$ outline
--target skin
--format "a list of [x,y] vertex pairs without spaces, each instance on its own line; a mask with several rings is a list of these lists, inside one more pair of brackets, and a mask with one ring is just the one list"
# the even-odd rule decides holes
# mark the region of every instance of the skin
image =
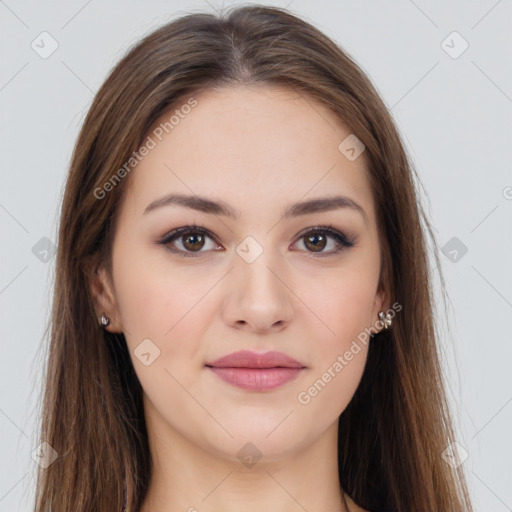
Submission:
[[[360,343],[361,351],[306,405],[297,398],[328,370],[364,329],[377,324],[379,311],[389,308],[385,294],[379,286],[380,252],[375,209],[363,155],[351,162],[337,148],[351,132],[326,107],[283,86],[224,87],[197,95],[198,105],[132,170],[120,210],[113,248],[113,276],[100,267],[91,282],[98,317],[104,312],[110,319],[109,332],[124,332],[136,372],[144,391],[144,406],[154,470],[142,511],[246,511],[277,510],[288,512],[347,510],[340,492],[337,464],[337,420],[354,395],[365,367],[368,346]],[[271,391],[247,391],[227,384],[205,367],[205,363],[240,349],[282,351],[308,366],[297,379]],[[241,214],[236,220],[175,205],[162,207],[143,215],[147,205],[169,193],[195,194],[228,203]],[[348,207],[281,220],[282,209],[291,203],[340,194],[348,196],[363,208],[368,219]],[[307,242],[308,228],[328,225],[356,240],[353,246],[332,254],[338,243],[329,235],[321,258]],[[176,237],[172,246],[197,255],[184,258],[158,243],[170,230],[196,223],[212,232],[202,245]],[[256,260],[248,264],[235,250],[247,236],[252,236],[264,250]],[[160,355],[146,367],[133,352],[147,338],[160,350]],[[251,468],[242,463],[237,454],[248,441],[263,455]],[[347,495],[348,511],[363,511]],[[166,113],[154,126],[170,117]]]

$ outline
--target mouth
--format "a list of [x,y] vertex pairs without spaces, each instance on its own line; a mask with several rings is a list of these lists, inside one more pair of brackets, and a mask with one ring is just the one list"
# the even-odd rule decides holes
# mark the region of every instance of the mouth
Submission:
[[304,370],[304,368],[276,367],[272,368],[257,368],[235,367],[231,368],[227,367],[217,367],[205,366],[209,369],[224,381],[234,386],[247,390],[260,391],[271,390],[279,387],[297,378]]
[[210,363],[205,363],[206,367],[224,381],[239,388],[256,391],[263,391],[275,389],[297,378],[307,367],[298,361],[283,353],[272,351],[263,354],[249,351],[240,351],[228,355]]

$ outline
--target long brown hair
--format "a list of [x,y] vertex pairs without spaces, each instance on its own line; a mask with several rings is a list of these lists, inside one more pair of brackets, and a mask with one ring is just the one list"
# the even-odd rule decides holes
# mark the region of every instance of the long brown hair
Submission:
[[367,365],[357,391],[339,420],[339,475],[341,487],[361,506],[372,511],[472,511],[462,466],[454,470],[442,459],[442,451],[455,439],[439,358],[432,287],[427,256],[426,231],[435,239],[420,202],[416,175],[388,110],[369,80],[348,54],[317,29],[284,9],[256,5],[233,8],[228,14],[189,13],[157,29],[134,46],[114,68],[94,98],[74,148],[62,204],[53,302],[41,418],[41,442],[47,442],[59,455],[48,468],[39,470],[36,493],[36,512],[122,511],[138,511],[145,497],[152,472],[142,401],[142,390],[131,363],[124,336],[101,330],[92,300],[89,283],[95,268],[102,262],[111,270],[111,250],[117,212],[129,175],[114,185],[98,200],[98,191],[141,145],[156,120],[183,99],[213,87],[262,84],[286,85],[306,97],[325,103],[364,145],[370,183],[375,202],[383,257],[381,285],[404,309],[394,318],[392,329],[377,334],[370,343]]

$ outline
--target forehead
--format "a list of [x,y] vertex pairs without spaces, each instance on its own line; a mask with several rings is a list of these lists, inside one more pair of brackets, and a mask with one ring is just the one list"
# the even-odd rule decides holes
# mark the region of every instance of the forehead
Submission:
[[130,204],[141,214],[148,203],[167,193],[180,192],[222,199],[240,211],[266,208],[271,210],[302,198],[311,199],[337,193],[350,196],[364,207],[371,219],[373,207],[364,154],[352,161],[346,158],[338,147],[352,132],[324,105],[308,96],[282,86],[257,85],[216,88],[183,98],[156,121],[148,133],[153,147],[131,172],[127,194],[130,198]]

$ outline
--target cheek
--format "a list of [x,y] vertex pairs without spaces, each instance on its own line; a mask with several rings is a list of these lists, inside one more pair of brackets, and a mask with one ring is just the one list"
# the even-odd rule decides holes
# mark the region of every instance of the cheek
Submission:
[[208,276],[202,277],[193,272],[192,266],[182,267],[170,265],[159,248],[149,248],[132,244],[136,248],[129,251],[123,250],[123,244],[121,240],[115,252],[114,250],[114,274],[118,307],[123,326],[130,337],[135,341],[140,338],[151,338],[163,340],[171,336],[175,330],[189,324],[188,316],[206,293],[209,287]]
[[[188,389],[195,389],[193,365],[199,371],[203,362],[201,341],[208,338],[207,328],[215,319],[221,301],[214,288],[220,277],[206,265],[172,265],[157,251],[139,246],[134,242],[116,246],[113,254],[114,276],[119,310],[127,342],[137,375],[146,393],[154,399],[175,392],[177,401],[181,392],[173,376]],[[360,257],[353,260],[354,264],[337,271],[327,278],[297,277],[292,288],[302,302],[297,304],[297,316],[289,329],[299,336],[298,340],[310,356],[310,376],[299,391],[310,400],[308,407],[296,394],[293,398],[304,414],[320,419],[323,425],[335,420],[350,401],[360,380],[366,362],[367,346],[360,342],[354,345],[358,335],[371,325],[377,275],[368,266],[369,262]],[[153,341],[160,353],[153,364],[147,367],[137,361],[134,352],[144,339]]]
[[325,322],[329,327],[320,326],[322,334],[317,333],[314,354],[314,363],[311,368],[309,377],[297,396],[297,402],[305,408],[304,413],[325,425],[334,422],[345,409],[356,391],[365,368],[368,351],[369,337],[362,339],[361,334],[368,325],[367,321],[371,303],[365,295],[358,296],[346,289],[347,295],[339,294],[329,302],[325,303],[319,310]]
[[[178,401],[182,393],[181,385],[188,389],[193,386],[196,370],[200,370],[203,361],[198,355],[200,351],[199,340],[203,339],[206,301],[202,301],[212,284],[188,272],[151,260],[151,255],[141,250],[128,253],[114,260],[117,303],[129,352],[137,376],[146,394],[156,403],[165,409],[170,396]],[[119,256],[123,252],[119,247]],[[181,406],[187,406],[186,401]]]
[[311,337],[315,338],[314,363],[309,380],[297,398],[298,403],[308,408],[314,416],[325,422],[334,421],[350,402],[359,384],[365,367],[370,339],[367,331],[373,324],[372,315],[378,276],[366,269],[357,273],[352,269],[348,272],[340,272],[322,286],[309,288],[307,307],[316,314],[312,318],[317,328],[311,332]]
[[339,273],[321,286],[315,287],[310,286],[306,304],[319,320],[320,324],[318,328],[322,330],[322,338],[326,341],[319,345],[324,348],[326,353],[331,353],[336,350],[342,350],[365,329],[370,328],[374,322],[373,314],[377,284],[377,276],[373,276],[371,272],[354,272],[353,270]]

